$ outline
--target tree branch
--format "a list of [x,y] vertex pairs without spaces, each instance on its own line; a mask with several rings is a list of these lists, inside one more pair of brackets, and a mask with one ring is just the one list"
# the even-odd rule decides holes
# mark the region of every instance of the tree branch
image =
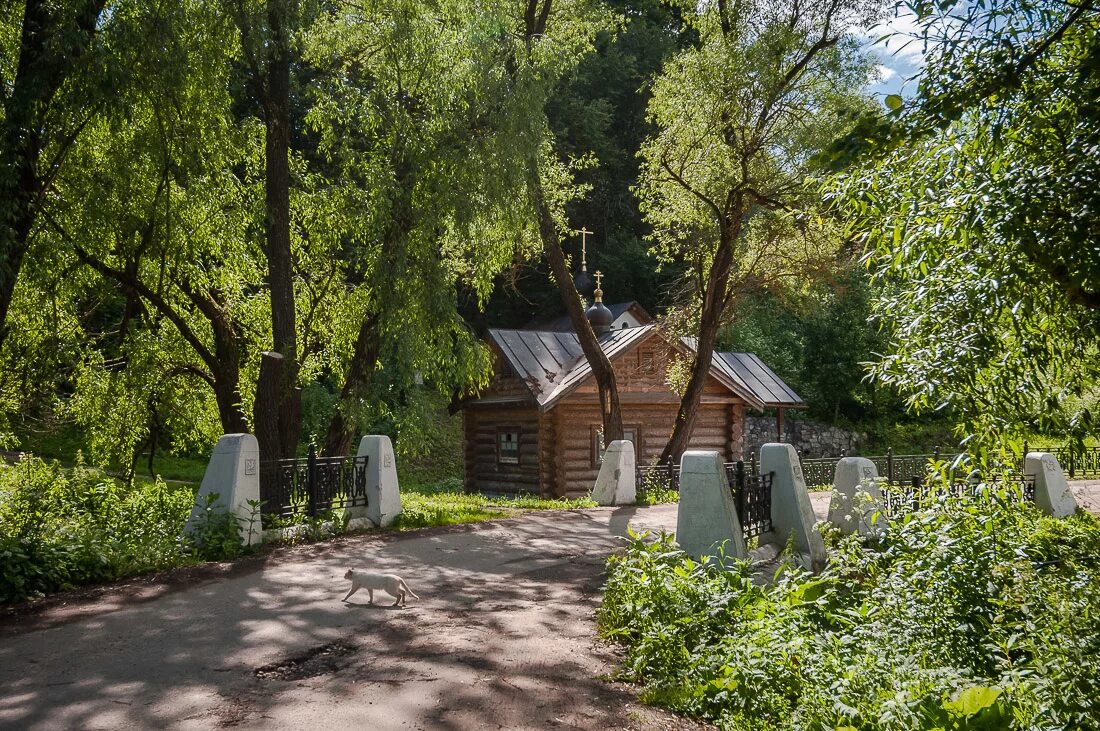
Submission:
[[72,248],[80,260],[105,277],[113,280],[143,297],[175,325],[180,334],[191,346],[212,371],[218,370],[218,361],[202,342],[181,315],[164,299],[137,278],[122,270],[114,269],[81,247],[56,220],[48,210],[43,210],[44,218]]
[[690,185],[683,177],[675,172],[668,162],[667,158],[662,157],[661,165],[672,178],[676,182],[685,190],[709,207],[715,214],[717,218],[721,221],[723,214],[722,209],[710,198]]

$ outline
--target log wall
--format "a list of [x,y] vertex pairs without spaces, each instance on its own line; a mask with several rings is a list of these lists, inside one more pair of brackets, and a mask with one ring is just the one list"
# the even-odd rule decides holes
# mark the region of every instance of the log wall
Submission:
[[[547,411],[540,413],[527,385],[509,366],[500,353],[496,351],[496,376],[480,402],[473,402],[465,407],[465,486],[468,491],[517,494],[523,492],[554,496],[579,497],[589,492],[598,474],[594,435],[601,425],[597,386],[593,378],[587,380]],[[658,338],[652,338],[613,359],[623,414],[624,428],[636,432],[638,464],[655,464],[672,430],[680,400],[665,381],[669,360],[680,356],[679,351]],[[716,450],[730,461],[742,458],[744,402],[712,376],[706,383],[689,448]],[[499,464],[497,456],[497,429],[510,426],[519,429],[519,464]],[[501,403],[529,399],[529,403]]]
[[[554,480],[545,493],[560,497],[578,497],[588,493],[594,485],[599,469],[594,452],[594,433],[602,426],[598,404],[577,403],[566,400],[551,411],[554,416],[554,423],[560,425],[553,447]],[[633,404],[623,403],[623,429],[635,431],[638,464],[654,464],[663,450],[674,425],[679,403],[657,404]],[[732,461],[740,457],[740,439],[739,406],[726,403],[706,403],[701,405],[688,448],[718,451],[727,460]]]
[[[466,408],[464,417],[465,465],[465,485],[467,490],[491,493],[540,493],[539,440],[540,423],[538,411],[533,405],[498,408]],[[498,463],[497,436],[499,428],[514,428],[518,430],[519,464]]]

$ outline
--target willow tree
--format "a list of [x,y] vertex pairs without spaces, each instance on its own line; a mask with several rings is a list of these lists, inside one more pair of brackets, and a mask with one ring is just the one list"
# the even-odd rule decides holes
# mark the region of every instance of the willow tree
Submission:
[[852,113],[864,104],[860,93],[873,70],[853,34],[856,28],[869,25],[877,15],[873,4],[853,0],[811,0],[795,3],[778,0],[717,1],[698,5],[694,19],[700,42],[671,60],[655,83],[648,114],[658,130],[642,147],[643,168],[638,191],[647,220],[654,226],[655,249],[666,259],[686,259],[694,269],[696,354],[683,393],[673,431],[660,461],[676,461],[688,444],[713,355],[717,331],[733,310],[738,294],[781,271],[795,273],[819,260],[836,237],[811,214],[817,197],[806,181],[811,156],[849,126]]
[[253,224],[256,162],[263,137],[257,125],[236,125],[227,88],[237,47],[235,35],[208,3],[192,0],[162,6],[144,5],[116,9],[112,21],[126,26],[126,33],[116,32],[106,60],[118,70],[116,90],[73,141],[66,166],[51,183],[51,201],[33,246],[28,276],[17,297],[21,312],[46,298],[69,337],[78,332],[81,349],[61,408],[83,428],[95,462],[110,464],[129,463],[145,444],[167,443],[180,449],[203,448],[223,432],[249,431],[245,398],[254,391],[255,359],[268,311],[263,289],[263,253],[247,235]]
[[337,73],[319,82],[309,124],[320,136],[320,148],[337,181],[342,213],[331,221],[343,235],[344,279],[348,305],[333,313],[335,329],[328,367],[342,381],[339,403],[327,430],[326,451],[345,453],[358,423],[389,399],[373,386],[384,362],[386,386],[405,392],[419,379],[448,395],[486,386],[492,368],[487,351],[458,314],[458,287],[471,292],[483,303],[491,290],[494,276],[516,259],[529,257],[532,241],[521,217],[516,194],[522,180],[509,160],[515,140],[508,118],[492,10],[464,0],[443,0],[429,5],[413,0],[381,0],[358,6],[345,6],[325,18],[310,34],[309,56],[315,65],[332,65]]
[[602,6],[586,0],[515,0],[507,5],[513,41],[505,56],[505,66],[512,81],[511,93],[517,118],[523,126],[518,162],[525,175],[526,199],[541,242],[543,252],[582,350],[597,383],[605,443],[623,438],[623,425],[614,370],[585,315],[584,305],[574,283],[561,243],[563,233],[570,229],[565,220],[564,205],[582,192],[574,182],[570,161],[559,152],[546,114],[555,90],[584,57],[593,51],[597,32],[615,27],[614,19]]
[[926,48],[927,64],[910,99],[893,98],[836,149],[843,161],[862,150],[859,166],[839,180],[837,200],[855,231],[864,237],[870,271],[882,285],[872,309],[891,338],[872,374],[899,389],[916,412],[947,408],[959,419],[961,435],[1001,448],[1005,435],[1036,432],[1081,439],[1096,434],[1100,399],[1100,146],[1100,10],[1095,3],[1000,1],[988,3],[917,3],[913,42]]
[[23,3],[6,3],[0,14],[0,346],[7,335],[7,318],[20,271],[50,183],[61,166],[72,143],[84,123],[95,116],[106,92],[107,71],[94,57],[103,46],[98,41],[104,29],[117,25],[110,19],[102,23],[107,0],[85,0],[60,4],[45,0],[27,0]]

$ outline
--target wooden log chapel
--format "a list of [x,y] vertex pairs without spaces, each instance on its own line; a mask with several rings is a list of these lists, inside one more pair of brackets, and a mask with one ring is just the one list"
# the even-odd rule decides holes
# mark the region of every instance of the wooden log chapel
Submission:
[[[551,497],[578,497],[590,491],[598,474],[603,448],[598,388],[568,318],[536,324],[540,329],[490,330],[487,336],[495,358],[495,375],[488,389],[464,404],[465,490],[492,493],[531,493]],[[639,465],[655,464],[672,430],[680,399],[665,380],[670,361],[694,357],[690,339],[672,342],[637,304],[603,306],[600,288],[587,315],[616,373],[626,438],[634,443]],[[774,410],[781,425],[783,409],[805,407],[802,399],[753,353],[715,353],[689,448],[717,450],[730,462],[742,458],[745,410]]]

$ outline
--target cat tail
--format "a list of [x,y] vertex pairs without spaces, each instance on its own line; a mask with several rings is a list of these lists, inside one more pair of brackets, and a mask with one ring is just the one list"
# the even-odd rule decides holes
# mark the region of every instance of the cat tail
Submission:
[[415,599],[419,600],[420,597],[413,592],[403,580],[401,580],[401,585],[407,594]]

